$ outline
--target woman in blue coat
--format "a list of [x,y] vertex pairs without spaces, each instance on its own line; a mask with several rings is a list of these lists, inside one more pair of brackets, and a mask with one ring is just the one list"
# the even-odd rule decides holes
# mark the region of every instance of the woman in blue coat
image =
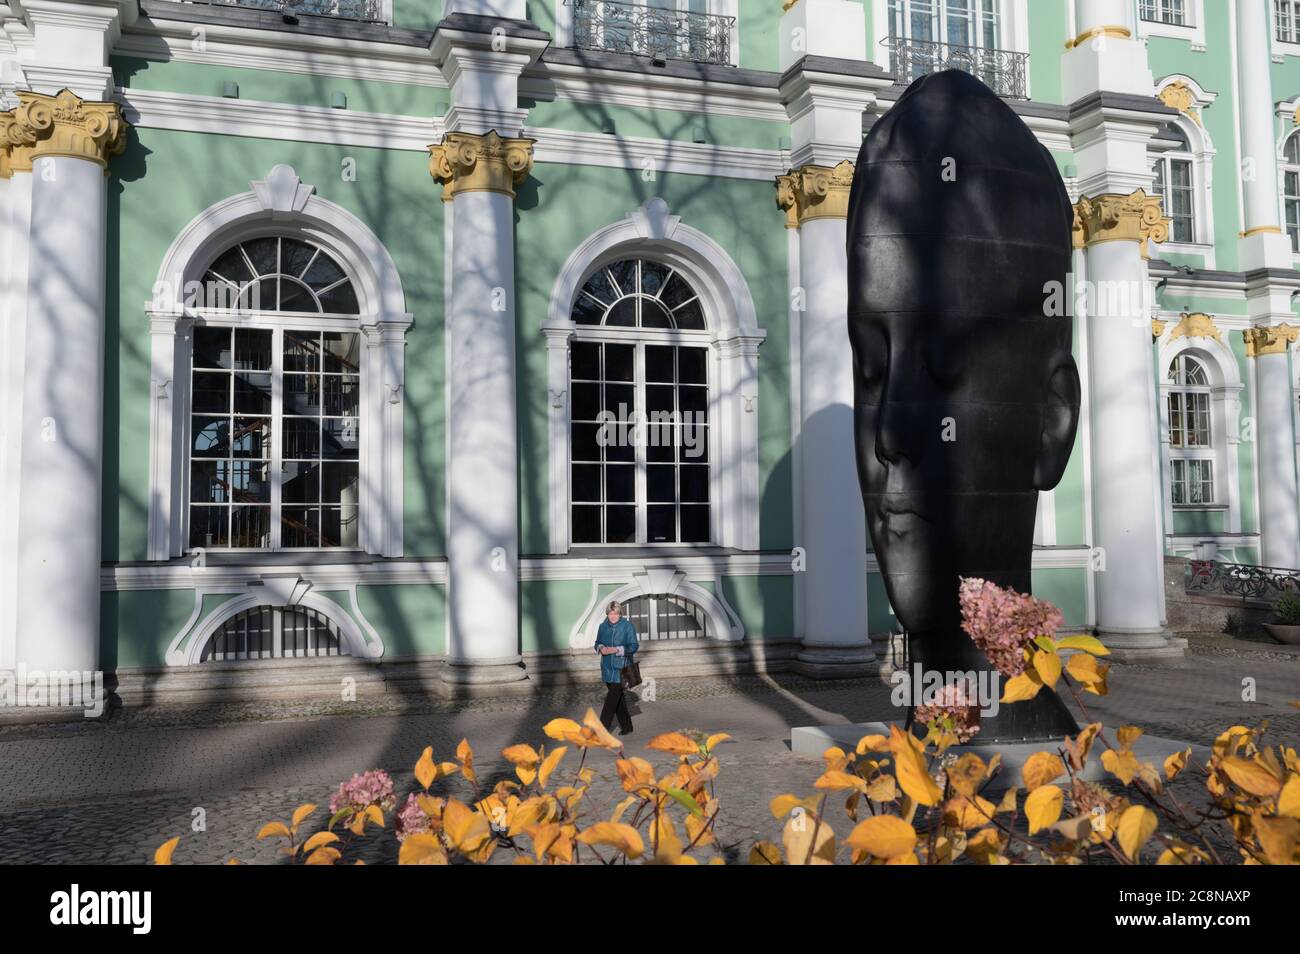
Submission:
[[598,626],[595,649],[601,656],[601,675],[608,690],[600,718],[607,730],[612,728],[613,718],[617,716],[621,735],[632,734],[633,726],[626,699],[626,693],[621,681],[621,672],[639,648],[634,627],[629,620],[622,618],[620,605],[616,600],[607,606],[607,619]]

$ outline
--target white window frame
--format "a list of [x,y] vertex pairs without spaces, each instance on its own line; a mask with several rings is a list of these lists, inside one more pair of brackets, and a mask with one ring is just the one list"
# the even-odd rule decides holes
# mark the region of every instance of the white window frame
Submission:
[[[381,0],[381,13],[382,23],[390,26],[394,25],[393,18],[392,0]],[[240,6],[238,0],[220,0],[216,3],[212,3],[207,0],[182,0],[182,2],[193,3],[198,6],[214,6],[229,5]],[[340,19],[344,22],[358,23],[372,21],[360,21],[347,18],[328,18],[332,19]],[[242,9],[255,9],[264,10],[268,8],[246,6]],[[312,14],[304,13],[301,15],[310,16]],[[318,19],[326,19],[324,16]]]
[[[1172,122],[1187,138],[1188,152],[1177,151],[1154,153],[1151,166],[1154,175],[1156,165],[1171,158],[1190,160],[1192,168],[1193,238],[1192,242],[1176,242],[1172,240],[1159,245],[1159,250],[1203,256],[1206,268],[1217,268],[1214,240],[1213,163],[1217,152],[1204,126],[1185,113],[1180,113]],[[1202,110],[1216,100],[1217,94],[1208,93],[1187,77],[1178,75],[1164,78],[1156,87],[1157,95],[1172,83],[1181,81],[1191,90],[1194,100],[1193,109]]]
[[[732,17],[734,21],[730,39],[729,65],[739,66],[740,36],[742,21],[739,9],[740,0],[707,0],[707,14]],[[574,43],[574,26],[573,9],[570,0],[554,0],[555,20],[556,28],[555,45],[560,48],[572,48]],[[675,0],[678,9],[689,10],[689,0]],[[623,2],[638,5],[647,5],[645,0],[620,0]]]
[[[403,556],[404,418],[404,338],[412,322],[395,264],[375,235],[359,218],[322,198],[287,165],[278,165],[262,180],[251,182],[252,190],[217,203],[194,217],[165,254],[154,287],[154,297],[145,305],[151,328],[151,395],[149,455],[148,560],[169,560],[188,552],[190,335],[196,320],[247,326],[357,331],[362,335],[359,473],[359,550],[388,558]],[[299,237],[326,250],[351,279],[361,313],[355,319],[229,312],[206,316],[187,302],[187,284],[200,280],[219,251],[266,233]],[[218,552],[253,554],[274,551],[222,549]],[[346,548],[326,548],[310,552],[343,553]]]
[[[607,341],[621,333],[627,339],[654,343],[707,344],[710,350],[709,368],[710,510],[712,544],[637,544],[649,548],[686,547],[727,547],[751,551],[759,548],[758,398],[757,350],[767,333],[758,326],[754,305],[743,275],[724,249],[703,233],[685,224],[657,197],[621,220],[594,233],[570,255],[553,288],[548,316],[542,328],[548,351],[550,552],[557,555],[604,545],[573,544],[571,529],[569,366],[570,341],[593,333]],[[601,328],[577,325],[570,316],[577,293],[598,266],[629,258],[650,258],[678,269],[699,295],[708,326],[706,332]]]
[[[999,49],[1029,54],[1029,0],[998,0],[999,32]],[[872,50],[868,53],[873,59],[883,55],[883,43],[889,36],[889,0],[872,0]]]
[[[1295,0],[1271,0],[1269,15],[1269,31],[1274,50],[1287,55],[1300,55],[1300,3]],[[1282,4],[1286,4],[1289,11],[1290,37],[1279,36],[1279,14]]]
[[[1244,386],[1235,356],[1227,345],[1213,337],[1175,337],[1181,316],[1175,313],[1161,313],[1159,317],[1167,324],[1158,349],[1160,443],[1165,525],[1172,537],[1174,511],[1225,511],[1224,535],[1241,533],[1241,510],[1239,462],[1241,396]],[[1171,448],[1168,397],[1171,391],[1184,389],[1169,381],[1168,374],[1175,360],[1184,353],[1196,359],[1206,371],[1210,381],[1211,439],[1212,454],[1192,454],[1214,460],[1215,502],[1211,504],[1172,504],[1172,459],[1186,456],[1181,451]]]
[[[1136,26],[1135,36],[1140,39],[1156,36],[1168,37],[1190,41],[1192,52],[1203,52],[1207,49],[1204,5],[1204,0],[1184,0],[1184,23],[1180,24],[1165,22],[1161,20],[1147,20],[1142,18],[1140,0],[1132,5]],[[1168,0],[1159,0],[1162,4]]]

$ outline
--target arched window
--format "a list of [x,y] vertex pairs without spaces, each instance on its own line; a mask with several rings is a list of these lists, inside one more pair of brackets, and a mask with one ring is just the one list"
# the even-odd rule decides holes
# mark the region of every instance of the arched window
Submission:
[[1282,169],[1283,173],[1283,186],[1286,229],[1294,251],[1300,252],[1300,130],[1289,136],[1285,143]]
[[703,305],[692,284],[672,267],[647,258],[627,258],[597,267],[578,292],[571,315],[575,328],[569,355],[571,528],[574,545],[711,543],[711,499],[710,352]]
[[1171,219],[1169,241],[1177,243],[1195,243],[1197,234],[1196,227],[1195,163],[1188,136],[1178,125],[1170,123],[1161,134],[1161,138],[1178,140],[1180,146],[1174,150],[1163,154],[1156,160],[1155,170],[1154,193],[1162,198],[1164,211]]
[[1169,388],[1167,392],[1168,426],[1168,442],[1170,450],[1170,481],[1172,501],[1175,505],[1204,505],[1217,503],[1215,480],[1215,453],[1211,406],[1212,394],[1209,374],[1200,360],[1183,352],[1174,359],[1168,373]]
[[284,607],[258,606],[239,613],[223,623],[209,638],[201,653],[200,662],[271,658],[294,658],[349,655],[347,644],[336,625],[324,613],[302,606]]
[[395,264],[380,240],[361,219],[319,195],[286,164],[251,182],[250,191],[220,200],[197,214],[172,242],[161,262],[147,309],[151,338],[148,560],[167,560],[198,549],[233,550],[349,548],[393,558],[403,554],[405,335],[413,323]]
[[361,367],[361,336],[357,327],[358,301],[350,279],[339,263],[318,245],[290,236],[261,236],[234,245],[218,254],[206,270],[192,338],[188,480],[189,484],[188,541],[189,548],[244,549],[354,548],[358,546]]
[[638,642],[675,639],[704,638],[709,637],[709,618],[703,607],[692,601],[679,596],[658,594],[638,597],[625,601],[623,614],[633,625],[638,635]]

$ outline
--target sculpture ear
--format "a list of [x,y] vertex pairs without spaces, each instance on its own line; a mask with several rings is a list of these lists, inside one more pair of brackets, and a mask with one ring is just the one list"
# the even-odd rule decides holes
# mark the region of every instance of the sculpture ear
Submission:
[[1057,363],[1049,382],[1043,411],[1038,453],[1035,466],[1034,483],[1035,489],[1042,491],[1053,489],[1060,481],[1073,448],[1080,413],[1081,385],[1077,367],[1072,356],[1067,354]]

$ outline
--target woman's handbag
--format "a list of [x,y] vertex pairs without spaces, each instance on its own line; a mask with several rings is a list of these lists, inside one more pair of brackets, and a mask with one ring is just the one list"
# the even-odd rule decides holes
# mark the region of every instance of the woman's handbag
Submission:
[[639,666],[632,658],[628,658],[625,665],[621,671],[621,683],[624,689],[633,689],[642,683],[642,679],[639,671]]

